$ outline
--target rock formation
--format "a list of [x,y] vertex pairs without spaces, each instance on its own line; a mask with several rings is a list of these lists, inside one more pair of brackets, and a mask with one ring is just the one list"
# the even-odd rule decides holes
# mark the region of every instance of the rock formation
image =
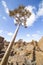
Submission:
[[4,46],[4,38],[0,36],[0,51]]
[[[40,49],[43,50],[43,37],[39,40],[39,42],[33,40],[30,42],[27,43],[27,42],[23,41],[22,39],[19,40],[16,42],[14,44],[10,53],[10,52],[9,59],[8,59],[8,64],[7,65],[30,65],[31,63],[33,63],[32,59],[33,60],[33,56],[34,54],[33,54],[33,51],[35,51],[34,53],[35,53],[35,60],[36,60],[36,65],[43,65],[43,52],[40,51]],[[0,55],[2,55],[0,56],[0,59],[2,59],[3,55],[5,52],[8,46],[9,42],[6,41],[4,41],[4,46],[3,49],[0,51]],[[36,46],[36,50],[34,50],[34,46]],[[37,48],[40,48],[40,49]],[[4,51],[3,51],[4,50]],[[1,60],[0,60],[1,61]],[[29,63],[30,63],[30,64]]]

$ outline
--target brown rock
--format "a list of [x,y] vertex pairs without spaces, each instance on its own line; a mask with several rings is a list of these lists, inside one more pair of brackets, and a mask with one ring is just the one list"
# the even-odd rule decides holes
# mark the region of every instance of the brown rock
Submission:
[[4,38],[0,36],[0,51],[4,46]]
[[4,39],[5,38],[0,36],[0,43],[2,43]]
[[39,40],[38,44],[39,48],[43,51],[43,37]]

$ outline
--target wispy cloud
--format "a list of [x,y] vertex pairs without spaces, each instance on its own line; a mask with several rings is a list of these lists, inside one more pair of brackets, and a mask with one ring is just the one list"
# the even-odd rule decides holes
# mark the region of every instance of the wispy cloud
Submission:
[[25,8],[25,9],[30,11],[31,12],[31,16],[28,18],[27,19],[27,23],[26,21],[27,26],[30,26],[28,27],[32,26],[33,22],[34,23],[36,19],[35,15],[36,16],[34,12],[33,13],[33,9],[37,9],[33,6],[29,5],[26,7]]
[[31,27],[29,26],[32,26],[36,19],[35,14],[33,12],[32,14],[29,19],[28,17],[27,20],[27,24],[26,22],[27,26]]
[[4,32],[2,31],[4,30],[0,30],[0,33]]
[[43,16],[43,1],[41,1],[39,5],[39,8],[37,12],[36,11],[36,15],[33,10],[36,9],[34,6],[27,5],[29,6],[25,7],[27,11],[28,9],[31,13],[31,15],[28,19],[27,17],[27,24],[26,22],[27,26],[30,26],[28,27],[32,26],[35,21],[41,16]]
[[6,20],[6,17],[4,16],[3,15],[2,19]]
[[12,36],[14,34],[12,32],[8,32],[7,34],[8,36]]
[[39,40],[41,36],[37,33],[33,33],[35,34],[31,34],[27,35],[29,34],[25,35],[28,37],[29,41],[33,40],[37,40],[38,41]]
[[38,30],[34,33],[32,34],[26,34],[26,36],[29,40],[29,41],[33,40],[37,40],[38,41],[42,36],[41,32]]
[[43,1],[41,1],[40,5],[39,3],[39,8],[37,13],[37,17],[42,16],[43,16]]
[[33,6],[29,5],[25,7],[25,9],[31,11],[29,12],[33,12],[33,9],[37,9]]
[[36,33],[31,35],[33,36],[31,37],[38,37],[38,34]]
[[3,0],[2,0],[2,4],[4,7],[6,13],[9,14],[9,10],[5,1]]
[[39,33],[36,33],[32,34],[32,39],[39,41],[39,40],[42,36],[43,35]]
[[29,34],[25,35],[28,37],[31,35]]
[[[31,13],[31,15],[28,19],[27,17],[27,22],[26,23],[28,27],[32,26],[35,21],[41,16],[43,16],[43,1],[41,3],[40,1],[38,12],[37,10],[36,15],[33,10],[36,10],[36,7],[29,5],[25,7],[25,9],[30,11]],[[7,5],[5,1],[3,0],[2,1],[2,5],[4,6],[5,10],[6,13],[9,14],[9,10]],[[15,23],[16,23],[15,19],[14,22]]]
[[17,24],[16,20],[14,18],[14,23]]

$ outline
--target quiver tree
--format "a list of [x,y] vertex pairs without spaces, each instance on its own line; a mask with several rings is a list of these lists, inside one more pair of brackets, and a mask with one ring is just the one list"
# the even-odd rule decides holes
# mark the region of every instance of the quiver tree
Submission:
[[15,18],[13,19],[15,19],[17,23],[23,23],[26,28],[26,22],[27,18],[29,18],[31,14],[32,13],[28,11],[30,10],[26,10],[24,6],[18,6],[20,7],[12,11],[9,10],[9,15],[13,17]]
[[26,28],[26,19],[30,17],[31,13],[30,12],[26,10],[24,6],[19,6],[18,8],[12,11],[9,10],[9,16],[15,17],[14,18],[16,21],[18,25],[16,29],[15,33],[14,33],[12,38],[6,51],[4,57],[3,57],[0,65],[6,65],[8,60],[9,55],[14,42],[16,37],[21,24],[23,23]]

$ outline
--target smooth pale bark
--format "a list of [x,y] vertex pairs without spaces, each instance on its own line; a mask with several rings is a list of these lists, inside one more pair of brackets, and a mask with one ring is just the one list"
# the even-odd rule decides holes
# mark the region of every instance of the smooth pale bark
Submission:
[[14,34],[12,38],[6,51],[4,55],[0,64],[1,65],[7,65],[8,60],[10,52],[14,42],[16,37],[21,24],[22,23],[19,23]]

